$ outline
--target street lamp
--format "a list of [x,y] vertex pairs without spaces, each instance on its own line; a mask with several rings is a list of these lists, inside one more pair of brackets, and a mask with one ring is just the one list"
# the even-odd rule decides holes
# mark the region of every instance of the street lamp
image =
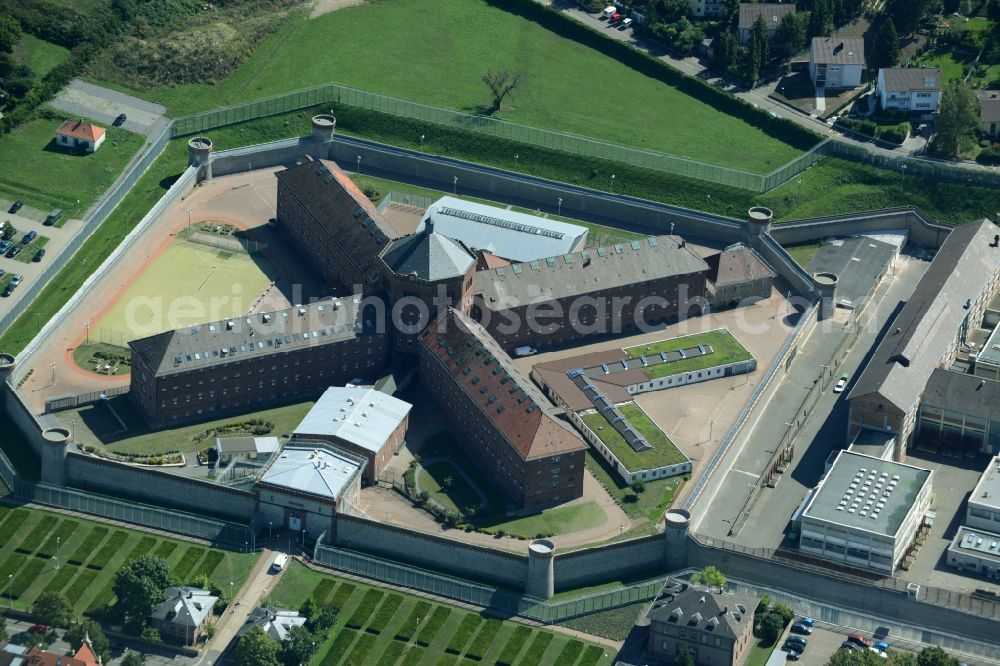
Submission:
[[670,235],[673,235],[675,223],[671,221],[670,226]]
[[86,333],[85,344],[89,344],[89,338],[90,322],[88,321],[86,322],[85,323]]
[[13,574],[9,574],[8,577],[7,591],[8,603],[8,612],[12,607],[12,598],[11,594]]
[[56,381],[56,375],[55,364],[53,361],[50,365],[52,372],[52,378],[50,386],[51,386],[55,385]]
[[458,177],[454,175],[453,182],[453,194],[457,195],[457,187]]
[[356,159],[357,163],[357,168],[356,170],[357,174],[360,174],[360,164],[362,157],[361,155],[357,155]]
[[558,211],[557,215],[561,217],[561,206],[563,202],[563,201],[562,197],[558,198]]
[[425,134],[421,134],[420,137],[420,141],[422,146],[425,140]]
[[615,176],[613,173],[611,176],[611,191],[613,194],[614,188]]
[[191,223],[192,209],[188,209],[187,211],[188,219],[188,230],[190,230]]
[[273,521],[269,521],[269,544],[272,539],[272,537]]
[[61,541],[61,537],[57,535],[57,549],[55,565],[55,570],[59,570],[60,566],[59,565],[61,549],[60,550]]
[[515,154],[514,159],[514,170],[517,171],[518,165],[519,154]]

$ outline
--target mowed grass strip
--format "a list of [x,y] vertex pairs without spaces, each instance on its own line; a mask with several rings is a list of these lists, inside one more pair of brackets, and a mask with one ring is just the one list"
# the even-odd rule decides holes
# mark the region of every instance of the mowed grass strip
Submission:
[[373,657],[372,663],[382,665],[392,665],[396,662],[406,649],[406,645],[397,641],[392,641],[385,645],[384,649],[381,654]]
[[438,606],[434,610],[429,620],[421,628],[416,639],[416,644],[426,647],[430,645],[448,618],[452,611],[448,608],[444,606]]
[[125,563],[129,563],[150,552],[157,543],[157,539],[150,536],[143,536],[133,548],[125,559]]
[[376,589],[369,589],[364,595],[361,601],[345,625],[352,629],[359,629],[365,625],[368,621],[384,594]]
[[338,612],[343,608],[356,589],[354,584],[345,582],[340,584],[337,588],[330,603]]
[[16,547],[16,551],[25,554],[31,554],[36,551],[59,520],[55,517],[50,515],[46,515],[38,522],[28,534]]
[[583,643],[577,640],[571,640],[562,649],[554,662],[554,666],[573,666],[582,652],[584,647]]
[[72,520],[64,520],[59,524],[54,532],[49,537],[36,554],[36,556],[45,559],[50,559],[56,555],[61,547],[67,540],[79,527],[79,523]]
[[51,579],[45,586],[44,592],[49,593],[59,593],[70,581],[76,573],[80,571],[78,567],[70,566],[62,566],[58,572]]
[[341,662],[342,658],[349,653],[351,645],[357,637],[359,632],[349,628],[342,628],[336,637],[321,662],[322,666],[335,666]]
[[[18,572],[24,564],[29,560],[27,556],[19,554],[14,554],[7,557],[0,569],[0,579],[6,583],[9,579],[8,577]],[[3,596],[10,598],[14,598],[9,594],[9,590],[5,583],[3,589]]]
[[542,658],[549,645],[552,641],[554,637],[551,633],[540,633],[534,637],[520,662],[524,664],[539,664],[543,663]]
[[389,623],[402,603],[403,599],[402,595],[390,594],[386,598],[375,613],[365,631],[375,634],[380,634]]
[[465,657],[476,661],[481,661],[486,652],[490,647],[503,626],[502,622],[492,618],[487,620],[481,626],[472,643],[467,650]]
[[445,650],[446,653],[458,655],[462,652],[481,622],[481,618],[477,615],[473,614],[466,614],[450,638],[448,645]]
[[24,522],[27,520],[29,513],[23,510],[16,510],[7,514],[6,518],[0,526],[0,545],[11,542],[14,535]]
[[162,559],[166,559],[176,550],[178,543],[171,541],[164,541],[158,546],[154,554]]
[[19,599],[24,593],[38,577],[46,566],[45,562],[39,559],[30,559],[13,580],[9,587],[11,599]]
[[324,603],[336,585],[336,581],[331,578],[324,578],[314,589],[311,596],[318,602]]
[[220,551],[212,550],[207,555],[195,571],[192,578],[197,578],[201,576],[211,576],[218,567],[224,558],[224,554]]
[[78,576],[72,583],[66,593],[66,597],[74,603],[79,599],[94,582],[98,575],[96,571],[86,568],[81,570]]
[[532,630],[524,626],[518,626],[507,640],[497,661],[497,666],[512,666],[515,662],[517,656],[524,647],[532,631]]
[[111,536],[101,549],[87,565],[88,568],[99,570],[103,569],[118,552],[128,539],[128,533],[121,530],[116,530]]
[[173,575],[179,580],[185,582],[189,580],[191,572],[207,550],[196,546],[190,546],[184,553],[181,559],[174,568]]
[[419,601],[396,632],[395,639],[399,641],[408,642],[422,621],[427,620],[431,605],[428,601]]
[[375,635],[367,633],[362,633],[352,648],[345,662],[345,666],[366,666],[372,662],[367,661],[367,657],[374,647],[378,639]]
[[110,531],[109,528],[99,526],[91,528],[84,539],[78,546],[68,560],[68,563],[79,566],[83,565],[96,549]]
[[427,651],[425,648],[414,646],[410,646],[399,666],[417,666],[423,659]]
[[604,653],[604,649],[595,645],[591,645],[586,647],[580,660],[578,666],[591,666],[599,663]]

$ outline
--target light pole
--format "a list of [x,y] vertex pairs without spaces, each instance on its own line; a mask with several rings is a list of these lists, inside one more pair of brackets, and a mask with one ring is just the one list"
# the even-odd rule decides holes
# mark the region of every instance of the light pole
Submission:
[[561,216],[561,206],[563,202],[563,201],[562,197],[558,198],[558,205],[557,214],[560,218]]
[[422,146],[423,145],[425,140],[425,134],[421,134],[420,136],[420,140]]
[[515,172],[516,172],[518,168],[518,164],[519,154],[515,154],[514,159],[514,168]]
[[269,521],[269,544],[272,539],[273,521]]
[[612,174],[611,177],[611,190],[609,190],[613,193],[614,190],[615,174]]
[[357,155],[356,159],[357,163],[357,166],[356,173],[360,175],[360,164],[362,157],[361,155]]
[[70,440],[71,444],[76,442],[75,441],[75,418],[71,419]]
[[457,196],[457,187],[458,177],[454,175],[453,182],[453,194]]
[[191,223],[192,209],[188,209],[187,211],[188,219],[188,223],[187,227],[190,231]]
[[55,565],[55,570],[59,570],[60,566],[59,564],[61,551],[60,547],[61,543],[61,537],[57,535],[57,549]]
[[11,595],[12,583],[13,574],[9,574],[8,577],[7,589],[8,605],[8,612],[12,607],[12,599]]
[[713,437],[715,420],[714,419],[710,421],[710,433],[709,440],[712,440]]
[[55,362],[51,363],[50,362],[50,366],[52,371],[52,379],[50,385],[51,386],[55,385],[56,381],[56,377]]
[[673,235],[675,223],[671,222],[670,225],[670,235]]

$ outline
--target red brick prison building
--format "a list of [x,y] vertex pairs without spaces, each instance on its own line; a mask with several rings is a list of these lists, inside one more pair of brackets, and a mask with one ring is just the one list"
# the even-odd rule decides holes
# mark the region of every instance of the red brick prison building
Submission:
[[437,402],[446,422],[471,459],[484,471],[515,509],[524,509],[562,503],[582,496],[586,444],[533,384],[515,368],[510,358],[484,328],[454,308],[450,308],[426,329],[420,337],[420,377],[423,387]]
[[270,313],[261,313],[169,331],[130,342],[132,369],[129,396],[146,419],[154,428],[228,413],[256,411],[277,403],[318,396],[329,386],[378,375],[386,364],[389,347],[386,333],[375,319],[375,308],[356,297],[332,299]]

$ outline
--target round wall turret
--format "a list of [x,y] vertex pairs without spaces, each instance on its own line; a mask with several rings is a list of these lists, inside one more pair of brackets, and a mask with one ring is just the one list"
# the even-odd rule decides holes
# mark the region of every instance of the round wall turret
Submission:
[[14,355],[0,351],[0,378],[7,378],[16,366],[16,359]]
[[189,166],[202,167],[203,171],[203,178],[209,181],[212,177],[212,168],[211,164],[212,158],[213,143],[208,137],[193,137],[188,142]]
[[773,213],[769,208],[763,207],[754,207],[749,209],[746,224],[746,233],[748,244],[752,244],[753,240],[760,236],[770,232],[773,219]]
[[65,427],[59,426],[44,429],[41,434],[43,443],[41,462],[41,479],[44,482],[62,486],[65,481],[65,463],[72,436],[70,430]]
[[535,539],[529,543],[527,578],[525,582],[525,594],[540,599],[550,599],[554,594],[554,562],[555,546],[552,541],[545,539]]
[[336,125],[336,119],[333,115],[327,114],[319,114],[312,117],[312,137],[313,137],[315,157],[319,159],[327,158],[328,154],[329,148],[326,144],[332,141],[335,133]]
[[836,291],[839,278],[836,274],[828,272],[820,272],[813,275],[813,281],[819,290],[820,294],[820,303],[819,320],[824,320],[833,316],[836,308]]
[[665,546],[664,563],[668,572],[680,570],[687,566],[688,554],[688,532],[690,521],[690,512],[684,509],[669,509],[665,515],[665,527],[664,532]]

